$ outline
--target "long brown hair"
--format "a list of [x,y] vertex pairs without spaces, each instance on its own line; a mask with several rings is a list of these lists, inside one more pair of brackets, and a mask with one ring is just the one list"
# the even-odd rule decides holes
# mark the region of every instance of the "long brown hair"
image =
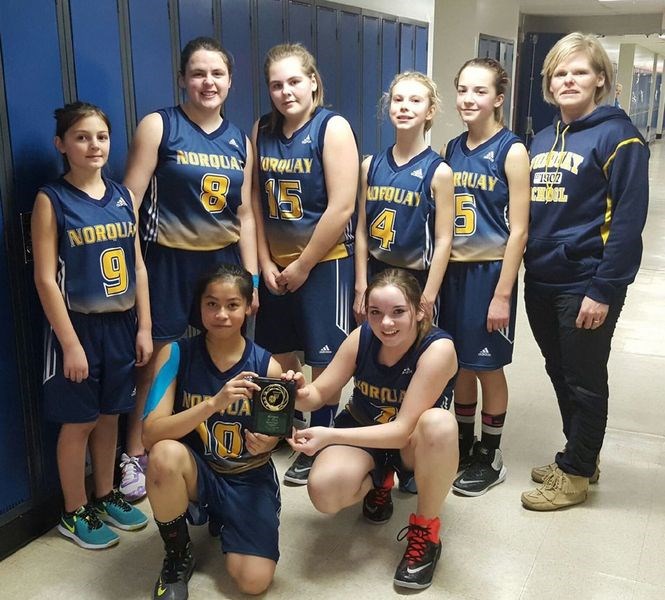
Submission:
[[[510,80],[506,71],[499,61],[495,59],[487,57],[480,57],[471,59],[465,62],[459,70],[454,80],[454,84],[457,89],[462,71],[466,68],[475,66],[484,68],[491,72],[494,76],[493,83],[497,96],[503,95],[505,102],[506,93],[510,84]],[[494,108],[494,117],[497,123],[503,126],[503,104]]]

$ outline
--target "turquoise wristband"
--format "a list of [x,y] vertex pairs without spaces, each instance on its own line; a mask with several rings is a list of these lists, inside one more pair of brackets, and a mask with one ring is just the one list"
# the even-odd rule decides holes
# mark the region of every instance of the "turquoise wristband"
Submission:
[[259,275],[257,274],[253,274],[255,275],[252,275],[253,288],[256,289],[259,287]]

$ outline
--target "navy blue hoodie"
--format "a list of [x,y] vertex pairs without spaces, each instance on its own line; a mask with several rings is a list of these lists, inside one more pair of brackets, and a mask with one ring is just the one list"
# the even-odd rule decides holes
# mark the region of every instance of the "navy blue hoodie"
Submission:
[[600,106],[587,116],[566,125],[557,118],[553,124],[536,135],[531,146],[531,215],[528,241],[525,254],[526,283],[552,292],[582,294],[604,304],[611,303],[617,291],[624,288],[633,281],[638,270],[642,252],[641,234],[645,223],[648,206],[648,168],[649,152],[645,142],[624,111],[610,106]]

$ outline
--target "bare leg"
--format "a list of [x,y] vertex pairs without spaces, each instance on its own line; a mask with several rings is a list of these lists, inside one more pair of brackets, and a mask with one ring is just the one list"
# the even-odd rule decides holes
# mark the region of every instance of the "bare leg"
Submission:
[[458,404],[472,404],[477,402],[477,393],[476,372],[461,368],[459,368],[454,390],[454,402]]
[[482,410],[488,414],[497,415],[505,413],[507,409],[508,399],[508,391],[506,379],[503,369],[499,369],[492,371],[480,371],[475,373],[481,383],[482,395]]
[[59,475],[64,498],[65,511],[72,512],[88,502],[85,487],[85,464],[86,450],[90,434],[96,425],[96,421],[87,423],[66,423],[62,425],[57,442],[57,459]]
[[102,415],[98,418],[96,426],[90,435],[89,443],[93,469],[93,474],[95,489],[95,494],[97,498],[105,496],[112,490],[118,427],[118,415]]
[[229,573],[234,580],[240,591],[245,594],[256,595],[263,593],[269,587],[272,582],[276,566],[276,564],[273,560],[263,557],[233,553],[226,554],[226,566]]

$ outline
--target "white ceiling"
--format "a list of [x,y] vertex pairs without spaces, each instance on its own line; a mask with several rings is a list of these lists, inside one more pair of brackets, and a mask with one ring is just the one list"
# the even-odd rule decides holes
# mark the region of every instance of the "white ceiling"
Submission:
[[665,0],[619,0],[604,2],[597,0],[555,0],[518,0],[521,12],[526,14],[541,15],[578,15],[583,16],[661,13],[665,12]]

